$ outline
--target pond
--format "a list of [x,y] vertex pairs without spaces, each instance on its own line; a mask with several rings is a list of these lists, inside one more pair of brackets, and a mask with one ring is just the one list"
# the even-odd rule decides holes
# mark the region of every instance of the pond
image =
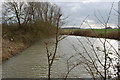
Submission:
[[[64,78],[66,74],[68,71],[68,66],[70,68],[79,63],[73,70],[71,70],[68,76],[70,78],[88,78],[92,76],[86,71],[86,70],[82,63],[84,62],[88,62],[85,59],[85,58],[89,60],[92,58],[95,62],[97,64],[98,68],[102,73],[103,69],[103,68],[98,61],[96,57],[96,53],[102,64],[104,64],[104,46],[103,48],[104,39],[93,38],[77,36],[69,36],[59,42],[58,49],[54,63],[52,67],[51,73],[51,77],[54,78]],[[53,38],[49,39],[41,40],[25,50],[18,55],[14,57],[13,57],[7,61],[3,62],[2,67],[2,72],[3,78],[47,78],[47,71],[48,67],[47,62],[47,58],[45,42],[49,43],[48,48],[50,52],[54,51],[54,43],[55,39]],[[110,53],[109,56],[109,57],[113,59],[113,64],[116,64],[116,61],[117,55],[115,51],[119,52],[118,51],[118,41],[114,40],[107,39],[106,46],[107,51]],[[113,74],[114,73],[114,69],[113,71],[111,67],[110,70]],[[94,46],[94,50],[92,46],[92,44]],[[94,68],[93,69],[94,71]]]

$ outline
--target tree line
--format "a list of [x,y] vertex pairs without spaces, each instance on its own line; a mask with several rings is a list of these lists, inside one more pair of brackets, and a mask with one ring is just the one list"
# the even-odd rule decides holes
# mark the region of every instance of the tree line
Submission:
[[2,19],[2,23],[5,24],[17,24],[19,28],[23,27],[23,25],[25,26],[27,24],[33,24],[37,21],[48,22],[55,26],[59,26],[57,25],[61,22],[62,12],[61,14],[61,9],[56,5],[52,3],[48,2],[27,2],[27,4],[23,2],[4,2],[3,4]]

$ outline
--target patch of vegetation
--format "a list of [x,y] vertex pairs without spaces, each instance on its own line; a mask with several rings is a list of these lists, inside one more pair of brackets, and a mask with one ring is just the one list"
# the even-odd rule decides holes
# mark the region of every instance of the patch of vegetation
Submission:
[[3,32],[2,36],[3,42],[3,53],[2,57],[5,56],[4,59],[9,58],[13,55],[17,53],[19,53],[19,51],[21,51],[26,48],[25,46],[29,47],[32,44],[41,39],[42,39],[54,36],[56,33],[57,28],[62,21],[61,20],[62,15],[61,10],[58,6],[54,4],[54,5],[48,2],[27,2],[27,4],[23,2],[4,2],[2,8],[2,24]]
[[119,40],[119,29],[62,29],[62,30],[61,34],[64,35],[72,35],[83,36],[92,37],[105,38],[115,39]]
[[54,36],[55,35],[56,27],[52,25],[48,22],[43,22],[39,21],[34,24],[28,24],[25,26],[22,25],[22,28],[18,28],[16,25],[16,24],[7,25],[3,25],[2,28],[3,28],[3,32],[2,37],[3,37],[2,44],[3,48],[2,49],[2,59],[3,61],[6,60],[22,51],[37,41],[41,39],[42,39]]
[[[107,33],[110,32],[118,31],[118,29],[92,29],[95,33],[100,34],[105,34],[105,30]],[[87,29],[90,30],[91,32],[91,29]]]
[[35,23],[30,25],[30,27],[28,23],[26,26],[21,26],[23,27],[19,28],[14,24],[9,25],[5,25],[1,26],[3,27],[3,35],[2,33],[3,39],[7,39],[14,42],[21,42],[25,44],[29,44],[36,41],[36,40],[51,36],[53,36],[55,34],[56,28],[56,27],[52,25],[48,22],[45,22],[39,21]]

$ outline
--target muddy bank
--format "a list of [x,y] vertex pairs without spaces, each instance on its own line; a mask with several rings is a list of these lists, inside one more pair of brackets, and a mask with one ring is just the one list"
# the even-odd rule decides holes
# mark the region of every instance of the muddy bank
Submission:
[[[9,59],[14,56],[19,54],[27,48],[31,46],[38,41],[38,40],[32,42],[28,44],[27,44],[23,42],[18,42],[12,41],[8,39],[2,39],[2,54],[0,54],[0,59],[3,61],[5,61]],[[43,38],[39,39],[40,40],[53,37],[55,36],[48,36],[50,37],[46,36],[47,37],[44,36]]]
[[19,53],[28,47],[32,45],[39,40],[54,36],[55,35],[56,27],[47,22],[43,22],[39,21],[40,22],[37,22],[33,24],[32,23],[30,27],[29,24],[26,24],[26,26],[23,25],[22,24],[20,29],[16,24],[6,25],[8,24],[3,24],[2,27],[2,54],[0,55],[2,59],[2,61],[4,61],[15,55]]
[[3,39],[2,42],[2,61],[8,60],[10,58],[15,55],[19,53],[28,47],[29,47],[29,45],[22,43],[17,43],[7,40]]

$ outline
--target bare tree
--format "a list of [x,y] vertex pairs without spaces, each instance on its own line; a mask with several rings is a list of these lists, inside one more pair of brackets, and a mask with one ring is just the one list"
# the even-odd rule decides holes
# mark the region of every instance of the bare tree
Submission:
[[[60,8],[56,8],[56,11],[54,12],[55,16],[54,16],[55,19],[54,20],[56,23],[54,24],[56,26],[56,33],[55,33],[55,46],[54,47],[53,53],[51,53],[51,51],[49,50],[47,45],[49,44],[45,42],[46,45],[47,57],[48,58],[48,80],[50,80],[51,77],[51,69],[57,53],[57,49],[58,49],[58,43],[59,43],[59,41],[61,41],[63,38],[62,38],[59,36],[59,28],[60,28],[60,24],[61,24],[61,17],[62,17],[62,14]],[[47,15],[45,15],[45,18],[47,18]],[[47,11],[44,12],[47,14]],[[52,12],[48,13],[51,14]],[[52,18],[52,15],[51,15],[51,18]],[[45,19],[45,22],[47,19]],[[48,5],[47,5],[48,6]],[[47,8],[48,8],[48,7]],[[48,18],[49,19],[49,18]]]
[[[101,40],[99,37],[98,39],[101,43],[103,47],[103,49],[100,49],[100,47],[96,47],[95,49],[95,44],[90,41],[89,38],[86,37],[86,40],[89,42],[87,42],[89,45],[93,55],[89,55],[92,53],[90,52],[89,51],[85,46],[86,46],[86,44],[82,44],[84,43],[79,39],[77,37],[77,39],[79,43],[83,48],[83,50],[86,52],[81,52],[81,50],[77,50],[77,47],[76,49],[73,43],[73,46],[74,50],[79,54],[80,58],[79,63],[81,64],[77,64],[70,68],[69,69],[70,65],[69,67],[68,62],[71,58],[71,56],[67,61],[67,69],[68,69],[65,79],[66,79],[71,71],[72,70],[78,66],[78,65],[82,65],[86,70],[92,77],[95,80],[97,79],[95,78],[101,78],[101,80],[105,80],[110,79],[114,74],[114,76],[118,76],[118,80],[119,79],[119,75],[116,75],[120,73],[118,72],[116,72],[112,73],[110,69],[110,68],[114,69],[112,70],[115,71],[117,70],[116,66],[120,58],[120,56],[118,52],[106,38],[103,39],[105,40]],[[108,15],[107,20],[104,19],[103,16],[100,15],[101,19],[102,17],[103,22],[99,19],[97,15],[95,13],[95,16],[98,20],[105,28],[105,36],[107,32],[106,27],[107,29],[108,25],[111,15],[112,10],[113,8],[113,4],[115,3],[112,3],[112,5]],[[91,26],[87,21],[86,19],[84,20],[83,21],[81,25],[81,27],[84,22],[91,28],[91,29],[96,35],[97,36],[98,36],[93,30]],[[103,53],[103,60],[100,59],[98,53],[99,55],[99,51],[102,55]],[[111,59],[110,55],[116,55],[116,57],[112,58]],[[106,48],[108,47],[107,44],[111,45],[110,46],[110,48]],[[83,54],[85,54],[89,57],[87,57]],[[113,48],[113,50],[110,49]],[[102,68],[104,70],[101,70]],[[101,69],[99,69],[100,67]]]
[[21,27],[21,23],[23,18],[22,14],[23,16],[23,12],[24,8],[23,10],[24,6],[24,3],[22,2],[20,2],[18,6],[18,2],[7,2],[3,4],[3,10],[4,8],[3,14],[4,18],[2,19],[4,20],[9,23],[9,22],[14,23],[18,23],[19,27]]

